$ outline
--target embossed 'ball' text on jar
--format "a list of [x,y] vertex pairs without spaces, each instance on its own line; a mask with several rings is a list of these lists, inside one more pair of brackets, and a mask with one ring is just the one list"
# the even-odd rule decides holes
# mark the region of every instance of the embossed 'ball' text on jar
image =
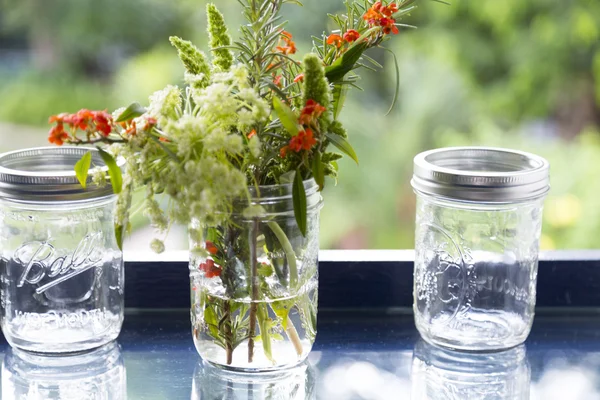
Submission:
[[95,185],[89,175],[85,189],[79,182],[74,171],[74,166],[87,151],[92,152],[91,167],[106,168],[97,149],[62,147],[27,149],[0,155],[0,258],[1,292],[1,324],[4,335],[11,346],[30,351],[46,353],[63,353],[84,351],[104,345],[117,337],[122,326],[124,277],[122,254],[115,235],[114,218],[116,199],[110,184],[102,186]]
[[534,317],[539,245],[541,230],[543,201],[549,189],[549,163],[541,157],[524,152],[495,148],[464,147],[439,149],[425,152],[415,156],[412,184],[417,196],[417,203],[414,284],[414,309],[416,326],[423,338],[430,343],[461,350],[482,351],[505,349],[516,346],[525,341],[530,332]]

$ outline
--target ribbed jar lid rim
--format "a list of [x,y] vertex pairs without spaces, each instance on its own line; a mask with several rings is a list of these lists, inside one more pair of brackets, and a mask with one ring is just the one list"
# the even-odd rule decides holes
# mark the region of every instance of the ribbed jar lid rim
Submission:
[[426,151],[417,155],[414,159],[414,174],[411,183],[415,190],[422,193],[462,201],[494,203],[504,203],[529,200],[543,196],[549,191],[549,164],[544,158],[530,153],[508,149],[489,147],[451,147]]
[[[95,185],[92,181],[92,175],[88,174],[85,190],[79,182],[74,169],[75,165],[85,153],[91,152],[92,160],[90,171],[97,166],[107,171],[107,167],[96,148],[69,146],[43,147],[26,149],[9,152],[0,155],[0,199],[8,199],[18,201],[72,201],[93,199],[112,195],[113,191],[110,183],[104,186]],[[118,163],[121,167],[125,160],[119,160]]]

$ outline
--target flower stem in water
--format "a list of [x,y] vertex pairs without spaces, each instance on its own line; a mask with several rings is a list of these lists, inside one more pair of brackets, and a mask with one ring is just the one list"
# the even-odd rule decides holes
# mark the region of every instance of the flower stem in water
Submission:
[[257,254],[258,220],[257,222],[256,218],[253,222],[253,228],[251,234],[250,256],[251,260],[251,300],[249,319],[250,326],[249,329],[248,354],[248,363],[252,363],[254,356],[254,338],[256,334],[257,301],[259,297],[258,267]]

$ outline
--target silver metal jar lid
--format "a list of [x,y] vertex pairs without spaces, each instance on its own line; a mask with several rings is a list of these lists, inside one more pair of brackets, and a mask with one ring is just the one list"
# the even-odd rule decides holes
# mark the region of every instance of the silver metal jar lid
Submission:
[[540,197],[546,194],[549,190],[549,163],[543,158],[529,153],[499,148],[475,147],[457,147],[431,150],[418,154],[414,159],[414,174],[411,183],[414,189],[421,193],[443,197],[454,200],[475,202],[502,203],[523,201]]
[[93,184],[91,175],[88,176],[85,190],[80,184],[75,174],[74,166],[88,150],[92,153],[92,161],[91,168],[97,166],[106,170],[107,168],[97,149],[91,148],[67,146],[60,147],[44,147],[21,150],[0,154],[0,198],[9,199],[17,201],[71,201],[92,199],[112,195],[113,191],[110,183],[102,187]]

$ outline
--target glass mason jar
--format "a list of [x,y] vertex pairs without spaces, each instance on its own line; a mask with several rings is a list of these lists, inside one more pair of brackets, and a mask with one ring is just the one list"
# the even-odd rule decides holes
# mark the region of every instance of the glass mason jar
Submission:
[[101,346],[113,340],[118,336],[123,320],[123,301],[124,275],[122,253],[116,241],[114,225],[115,197],[110,184],[100,187],[93,184],[89,177],[85,190],[79,183],[74,172],[74,164],[88,151],[92,151],[92,164],[101,168],[104,164],[97,150],[75,147],[48,147],[11,152],[0,156],[0,240],[1,324],[4,335],[11,346],[31,351],[46,353],[78,352]]
[[534,316],[539,245],[541,230],[543,200],[549,189],[549,165],[543,158],[523,152],[492,148],[465,147],[433,150],[417,155],[414,160],[415,168],[412,184],[417,196],[416,236],[414,282],[414,310],[416,327],[427,342],[461,350],[480,351],[505,349],[523,343],[529,334]]
[[97,400],[123,400],[127,399],[126,388],[126,371],[119,347],[116,343],[112,343],[90,352],[61,356],[46,356],[27,352],[16,349],[8,350],[2,365],[2,399],[14,399]]
[[523,345],[504,351],[485,353],[477,352],[473,353],[450,351],[421,341],[415,346],[411,375],[413,400],[461,400],[470,399],[503,400],[530,400],[530,391],[531,371],[527,360],[525,348]]
[[[191,313],[193,339],[199,353],[204,360],[226,368],[250,371],[267,371],[296,365],[307,357],[315,340],[317,308],[319,229],[319,212],[323,201],[313,179],[304,183],[307,199],[307,224],[306,237],[300,232],[294,216],[291,185],[260,186],[258,190],[252,189],[251,207],[246,207],[247,201],[240,201],[227,225],[203,230],[201,237],[191,239],[190,247]],[[202,228],[197,221],[191,231]]]

